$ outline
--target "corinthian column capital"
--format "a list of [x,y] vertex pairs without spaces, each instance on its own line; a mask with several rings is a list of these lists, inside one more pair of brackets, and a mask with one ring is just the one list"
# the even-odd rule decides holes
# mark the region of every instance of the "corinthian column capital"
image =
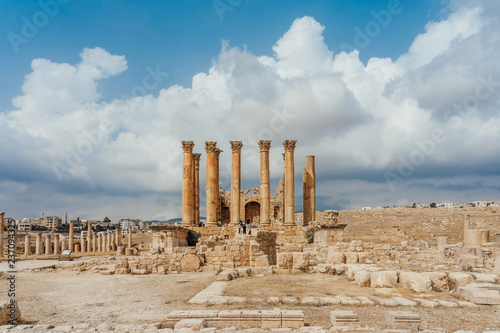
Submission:
[[232,152],[233,153],[240,153],[243,146],[242,141],[230,141]]
[[194,147],[194,141],[182,141],[182,147],[184,152],[192,152],[192,151]]
[[294,151],[297,140],[285,140],[283,143],[283,145],[285,149],[285,151]]
[[271,140],[260,140],[258,143],[261,152],[264,151],[269,151],[271,144]]
[[205,144],[206,153],[214,153],[218,150],[217,146],[217,142],[215,141],[206,141]]

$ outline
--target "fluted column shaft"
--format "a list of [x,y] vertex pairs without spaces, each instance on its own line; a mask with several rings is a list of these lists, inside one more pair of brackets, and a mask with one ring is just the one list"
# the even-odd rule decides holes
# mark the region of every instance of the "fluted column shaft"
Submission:
[[270,182],[269,159],[269,151],[271,144],[271,140],[260,140],[258,144],[260,148],[260,196],[261,200],[260,207],[260,217],[262,226],[270,226]]
[[40,255],[41,253],[41,235],[40,233],[36,233],[36,238],[35,249],[35,253],[36,255]]
[[218,149],[216,146],[217,142],[205,142],[205,146],[207,158],[206,167],[206,226],[217,226],[217,212],[218,184],[216,166],[216,153]]
[[285,185],[284,220],[284,226],[295,226],[294,212],[295,208],[294,197],[294,189],[295,191],[294,182],[294,152],[296,140],[287,140],[283,142],[285,150]]
[[30,254],[30,237],[27,233],[25,236],[25,256],[31,255]]
[[87,252],[91,252],[92,244],[92,237],[91,239],[92,233],[92,227],[90,222],[87,222]]
[[51,241],[50,234],[46,234],[45,237],[45,255],[50,255],[51,249]]
[[70,221],[69,232],[68,246],[69,250],[73,251],[73,242],[74,226],[74,222],[72,221]]
[[182,200],[182,226],[186,227],[194,225],[193,210],[194,212],[193,201],[194,184],[193,179],[193,156],[192,152],[194,145],[194,141],[182,141],[183,155],[183,177]]
[[240,207],[241,185],[241,150],[243,146],[242,141],[230,141],[232,152],[232,158],[231,181],[231,195],[230,224],[234,226],[238,225],[240,218]]
[[215,160],[216,180],[217,187],[216,198],[216,212],[217,212],[216,216],[216,220],[217,222],[222,220],[222,213],[220,197],[220,176],[219,157],[221,152],[224,152],[220,149],[217,149],[215,153]]
[[122,239],[121,232],[121,227],[116,227],[116,247],[121,246],[122,242],[121,244],[121,237]]
[[199,153],[193,153],[194,169],[194,217],[195,225],[198,225],[200,222],[200,189],[199,174],[200,160],[201,154]]
[[306,156],[306,166],[303,170],[303,225],[306,226],[310,224],[308,223],[315,220],[315,163],[314,156]]
[[54,234],[54,249],[53,253],[56,255],[59,254],[59,236],[60,238],[59,234]]
[[128,248],[132,248],[132,227],[128,227]]

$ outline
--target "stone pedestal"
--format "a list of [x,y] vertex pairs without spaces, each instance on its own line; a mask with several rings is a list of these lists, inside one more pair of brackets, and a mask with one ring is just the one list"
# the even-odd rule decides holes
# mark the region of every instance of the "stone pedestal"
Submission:
[[316,208],[315,201],[315,165],[314,156],[306,156],[306,166],[303,170],[303,226],[308,226],[311,221],[315,221],[315,212]]
[[285,161],[284,198],[284,226],[295,226],[295,217],[294,212],[295,208],[294,201],[294,193],[295,189],[294,184],[294,151],[296,143],[296,140],[285,140],[283,144],[285,151],[284,157]]
[[386,323],[390,329],[405,329],[410,330],[413,332],[417,332],[421,323],[420,315],[407,311],[387,311],[385,315]]
[[193,214],[194,212],[193,201],[194,187],[193,174],[194,176],[193,167],[193,155],[192,151],[194,147],[194,141],[182,141],[183,155],[183,176],[182,199],[182,226],[187,227],[194,225],[194,218]]
[[260,149],[260,195],[261,199],[260,208],[260,218],[261,220],[260,225],[264,227],[270,226],[270,181],[269,158],[269,151],[271,144],[271,140],[260,140],[258,144]]
[[232,150],[232,159],[231,182],[231,194],[230,225],[233,226],[238,225],[240,218],[240,207],[241,185],[241,150],[243,145],[241,141],[230,141],[231,146]]
[[216,166],[217,168],[216,155],[218,149],[215,142],[205,142],[205,146],[207,158],[206,167],[206,226],[217,226],[217,205],[219,192]]

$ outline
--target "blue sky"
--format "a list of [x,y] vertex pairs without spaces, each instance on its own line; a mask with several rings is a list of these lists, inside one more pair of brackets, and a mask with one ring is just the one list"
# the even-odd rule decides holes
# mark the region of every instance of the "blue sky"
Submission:
[[[499,105],[497,47],[499,5],[485,1],[236,1],[39,1],[7,2],[0,3],[0,69],[2,76],[0,83],[0,210],[20,218],[40,213],[98,218],[105,216],[162,219],[180,216],[181,140],[195,140],[197,152],[204,152],[204,141],[216,140],[224,151],[222,176],[227,178],[230,140],[244,140],[243,185],[258,187],[258,163],[253,154],[257,140],[272,138],[272,186],[276,186],[282,172],[281,157],[283,139],[298,139],[296,163],[296,209],[301,209],[301,172],[306,155],[313,154],[317,159],[319,209],[340,209],[401,203],[499,199],[498,149],[491,143],[498,139]],[[112,122],[112,130],[103,131],[103,123]],[[283,128],[270,125],[278,118]],[[90,151],[82,152],[88,142]]]

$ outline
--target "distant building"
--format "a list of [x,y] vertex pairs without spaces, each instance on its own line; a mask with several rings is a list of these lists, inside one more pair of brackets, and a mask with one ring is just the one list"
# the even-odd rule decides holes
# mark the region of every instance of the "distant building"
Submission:
[[361,210],[370,210],[373,208],[369,206],[364,206],[366,207],[362,207]]
[[436,207],[451,208],[452,208],[456,205],[453,203],[440,203],[436,205],[438,206]]
[[483,200],[481,201],[476,201],[472,202],[472,206],[473,205],[477,207],[487,207],[491,205],[495,204],[495,201],[491,200]]
[[20,231],[30,231],[31,229],[31,223],[27,221],[26,220],[28,219],[24,219],[21,221],[18,220],[16,224],[17,224],[17,230]]
[[131,227],[136,230],[138,231],[141,220],[139,219],[132,219],[126,218],[128,219],[121,219],[119,222],[119,224],[123,231],[124,230],[128,230],[129,227]]
[[62,224],[62,217],[52,216],[48,216],[42,221],[42,225],[53,231],[59,226]]

